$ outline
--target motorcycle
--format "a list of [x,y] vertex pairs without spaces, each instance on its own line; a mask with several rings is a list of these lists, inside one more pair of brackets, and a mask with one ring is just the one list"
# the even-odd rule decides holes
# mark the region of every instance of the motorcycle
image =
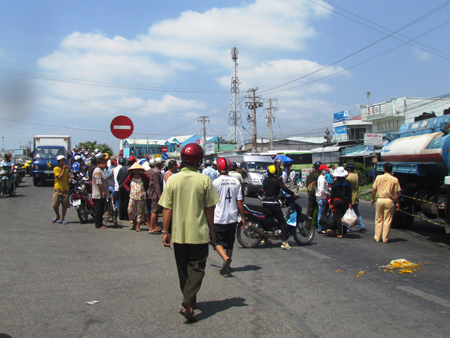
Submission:
[[75,206],[73,204],[73,195],[78,192],[85,192],[90,193],[90,184],[89,180],[85,178],[79,173],[74,173],[72,178],[70,182],[69,183],[69,202],[71,206]]
[[11,197],[12,195],[12,187],[10,181],[10,177],[7,173],[7,172],[2,170],[0,173],[0,198],[7,194],[9,194]]
[[18,187],[22,181],[23,179],[26,175],[26,170],[23,169],[19,166],[15,166],[14,173],[16,178],[15,179],[15,186]]
[[[239,225],[237,232],[237,241],[244,247],[249,248],[253,248],[259,245],[263,239],[268,239],[281,240],[281,230],[271,211],[261,206],[249,206],[244,203],[244,211],[246,224],[243,230]],[[293,236],[296,242],[300,245],[306,245],[311,243],[314,237],[315,232],[314,227],[310,218],[302,213],[302,209],[300,205],[294,206],[296,198],[290,195],[283,195],[279,198],[284,200],[287,210],[284,216],[287,223],[287,233],[288,237]],[[298,215],[296,210],[298,210]]]

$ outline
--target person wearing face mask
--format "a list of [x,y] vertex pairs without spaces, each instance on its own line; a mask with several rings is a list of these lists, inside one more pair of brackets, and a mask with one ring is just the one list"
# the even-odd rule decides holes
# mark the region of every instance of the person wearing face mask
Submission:
[[319,222],[320,219],[325,212],[327,208],[327,200],[330,194],[329,191],[329,186],[325,176],[329,173],[328,167],[324,164],[319,166],[320,175],[317,181],[316,198],[318,206],[318,217],[317,221],[318,227],[318,233],[322,234],[326,234],[327,232]]

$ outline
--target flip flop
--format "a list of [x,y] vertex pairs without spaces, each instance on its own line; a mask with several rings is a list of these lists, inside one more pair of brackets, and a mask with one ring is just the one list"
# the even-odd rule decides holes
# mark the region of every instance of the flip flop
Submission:
[[230,265],[232,261],[231,258],[227,259],[223,264],[221,270],[220,268],[220,273],[221,275],[225,275],[225,274],[229,273],[230,269]]
[[52,221],[52,223],[56,223],[60,218],[53,218]]
[[69,223],[66,221],[62,221],[61,224],[66,225]]
[[198,318],[196,317],[194,313],[191,313],[189,312],[185,309],[181,309],[179,313],[185,317],[188,321],[197,322],[198,322]]

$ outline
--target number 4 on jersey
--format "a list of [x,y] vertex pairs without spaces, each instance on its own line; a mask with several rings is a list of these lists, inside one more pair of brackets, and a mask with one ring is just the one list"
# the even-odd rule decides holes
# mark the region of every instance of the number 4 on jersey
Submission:
[[225,199],[229,201],[230,204],[232,199],[231,195],[230,188],[229,189],[228,187],[227,192]]

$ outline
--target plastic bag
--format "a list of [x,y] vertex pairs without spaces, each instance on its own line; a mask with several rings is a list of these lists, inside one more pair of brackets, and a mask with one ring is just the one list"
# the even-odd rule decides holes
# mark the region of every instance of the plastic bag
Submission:
[[336,221],[336,217],[334,211],[332,207],[330,207],[322,216],[319,221],[319,224],[327,229],[332,230],[336,230],[337,226]]
[[351,228],[352,227],[357,224],[359,220],[358,217],[353,209],[349,208],[344,215],[341,220],[344,225]]

